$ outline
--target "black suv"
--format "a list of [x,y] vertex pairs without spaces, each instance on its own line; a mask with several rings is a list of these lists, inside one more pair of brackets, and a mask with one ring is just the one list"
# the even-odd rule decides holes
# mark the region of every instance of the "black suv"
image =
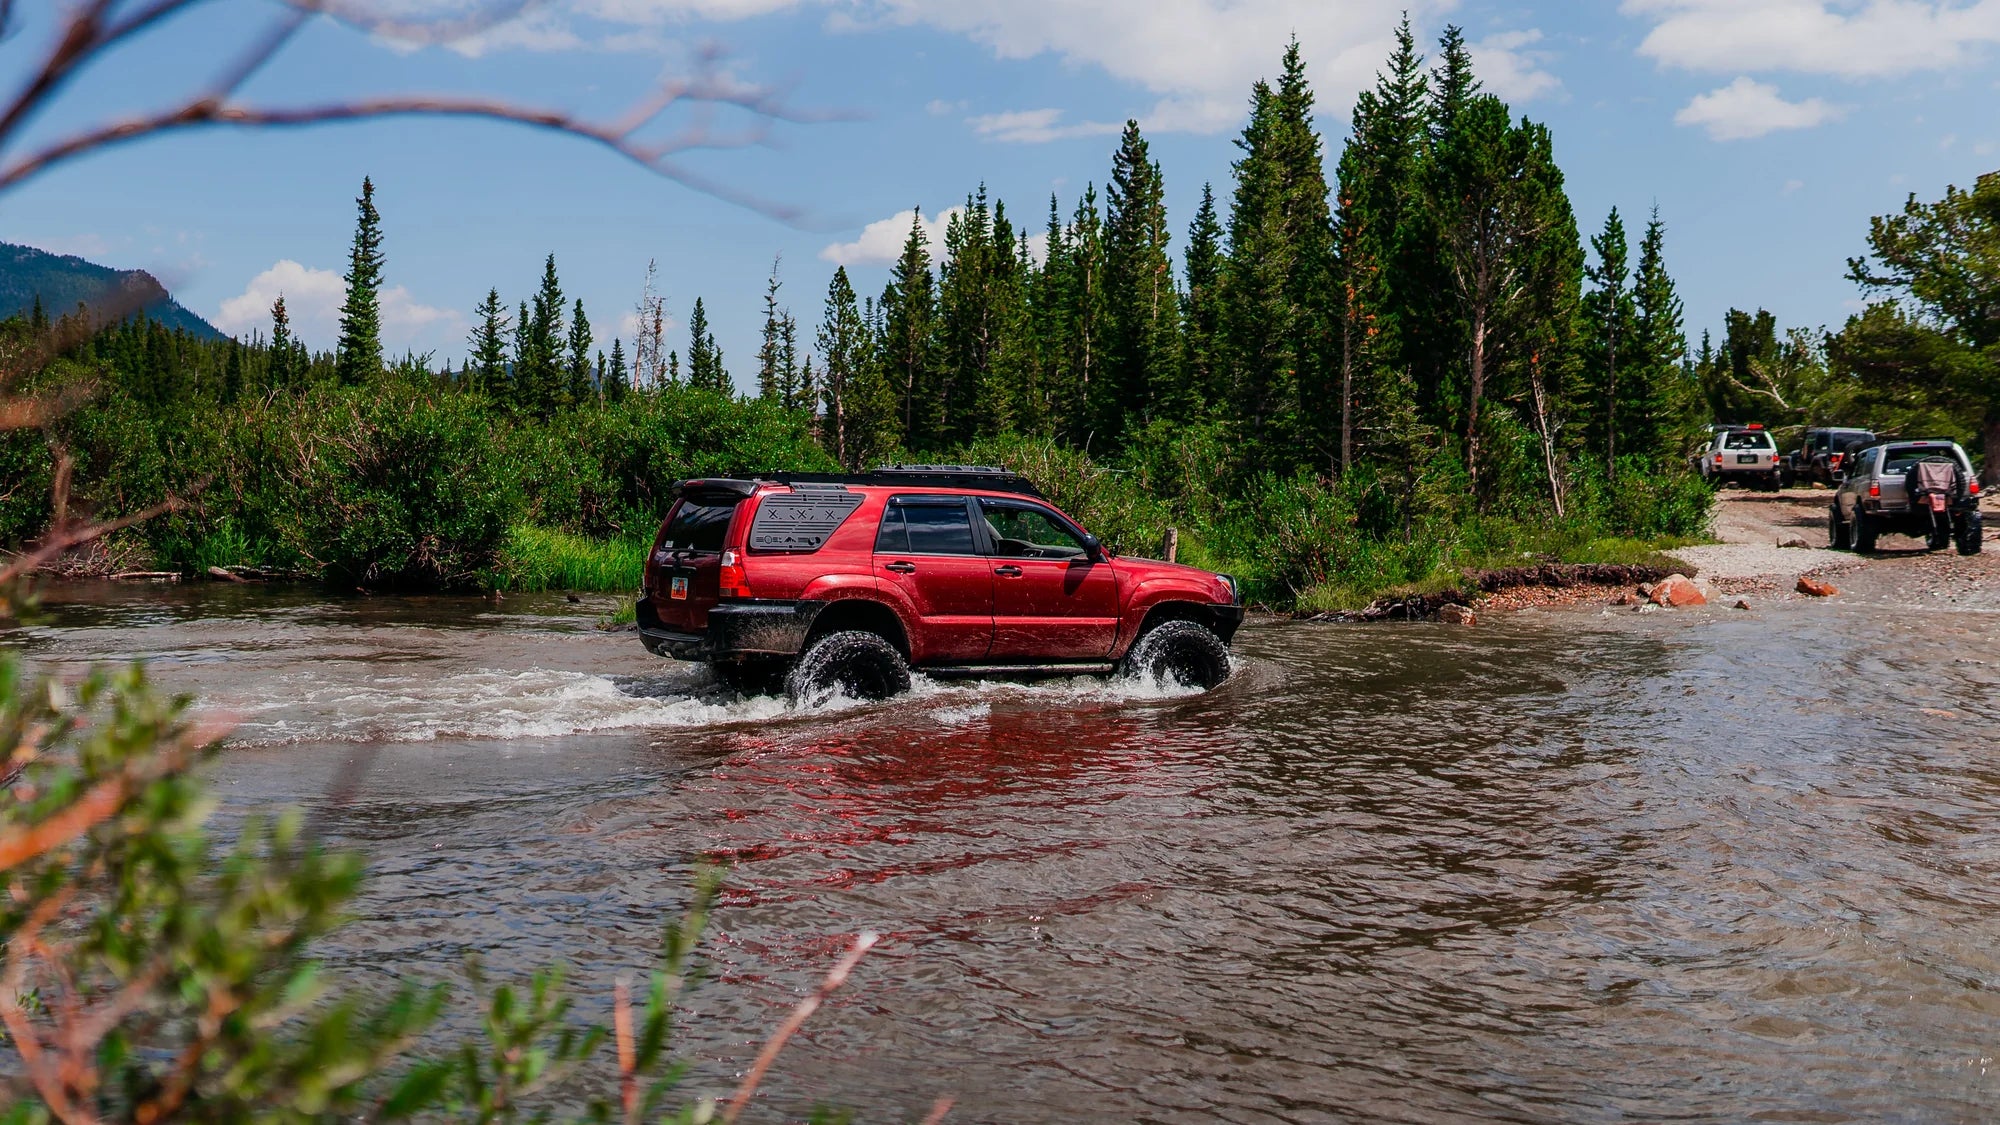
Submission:
[[1833,487],[1841,479],[1844,460],[1853,451],[1876,443],[1879,437],[1871,431],[1857,428],[1828,427],[1806,429],[1801,448],[1791,453],[1785,466],[1789,482],[1812,481]]

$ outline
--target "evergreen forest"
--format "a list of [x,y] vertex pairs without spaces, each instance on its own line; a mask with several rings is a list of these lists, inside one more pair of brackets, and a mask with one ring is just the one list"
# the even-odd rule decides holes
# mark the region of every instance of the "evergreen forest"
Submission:
[[[1974,437],[2000,426],[1978,317],[1943,318],[1923,272],[1953,225],[1923,203],[1877,222],[1854,280],[1882,299],[1837,335],[1780,330],[1768,313],[1730,313],[1721,338],[1690,348],[1661,215],[1608,215],[1580,230],[1549,131],[1484,91],[1456,28],[1427,60],[1406,22],[1373,88],[1360,94],[1338,154],[1322,138],[1299,44],[1285,48],[1275,79],[1254,85],[1229,184],[1206,186],[1185,225],[1166,213],[1164,173],[1137,123],[1127,123],[1104,180],[1032,220],[976,187],[931,246],[920,211],[883,290],[866,295],[838,268],[801,326],[776,263],[763,296],[764,336],[738,387],[699,297],[676,338],[649,270],[633,340],[604,339],[549,257],[525,300],[487,291],[459,365],[383,353],[378,296],[390,261],[371,182],[363,182],[336,349],[315,354],[298,342],[280,298],[266,335],[215,342],[138,317],[100,325],[91,310],[7,322],[15,348],[50,334],[70,342],[38,379],[83,404],[41,430],[0,435],[0,546],[17,546],[78,515],[114,517],[178,495],[187,505],[111,540],[104,566],[256,566],[315,575],[342,589],[629,589],[676,480],[699,475],[964,460],[1019,468],[1118,550],[1149,555],[1175,530],[1185,560],[1237,573],[1265,605],[1348,609],[1388,592],[1454,586],[1473,568],[1539,560],[1626,561],[1701,535],[1711,498],[1685,461],[1708,422],[1761,420],[1777,428],[1861,421]],[[1990,209],[2000,179],[1933,206]]]

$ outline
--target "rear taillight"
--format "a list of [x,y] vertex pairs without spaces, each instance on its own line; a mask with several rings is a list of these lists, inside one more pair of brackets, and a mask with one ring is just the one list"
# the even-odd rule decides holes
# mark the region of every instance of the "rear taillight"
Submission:
[[752,595],[747,583],[747,578],[738,553],[733,547],[722,552],[718,574],[719,596],[726,598],[746,598]]
[[1722,464],[1724,458],[1722,454],[1718,453],[1714,455],[1714,463],[1718,465]]
[[1831,469],[1838,470],[1843,460],[1843,455],[1839,454],[1833,454],[1830,458],[1829,463]]
[[1972,481],[1969,485],[1969,495],[1974,496],[1980,495],[1981,491],[1981,484],[1977,481]]
[[1879,498],[1881,494],[1880,484],[1871,484],[1869,488],[1868,495],[1872,498]]

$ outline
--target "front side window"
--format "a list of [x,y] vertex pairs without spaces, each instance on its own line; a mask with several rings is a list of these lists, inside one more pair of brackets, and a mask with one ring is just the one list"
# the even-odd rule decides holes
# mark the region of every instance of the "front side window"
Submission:
[[968,511],[962,499],[934,502],[894,499],[886,508],[876,547],[877,554],[947,555],[977,555]]
[[1086,550],[1080,537],[1051,513],[1039,508],[982,501],[981,507],[994,541],[994,553],[1001,557],[1066,560],[1084,557]]

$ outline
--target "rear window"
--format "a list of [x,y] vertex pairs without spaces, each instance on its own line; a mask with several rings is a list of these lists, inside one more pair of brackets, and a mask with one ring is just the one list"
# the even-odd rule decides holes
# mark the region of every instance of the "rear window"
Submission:
[[1724,446],[1725,450],[1768,450],[1774,448],[1774,444],[1769,433],[1764,431],[1731,433],[1726,436]]
[[1931,457],[1943,458],[1957,466],[1958,460],[1950,446],[1932,444],[1921,447],[1890,447],[1885,454],[1886,459],[1883,470],[1884,475],[1907,471],[1912,465]]
[[683,500],[671,518],[662,545],[663,549],[719,552],[723,549],[725,537],[736,508],[736,503],[713,505]]

